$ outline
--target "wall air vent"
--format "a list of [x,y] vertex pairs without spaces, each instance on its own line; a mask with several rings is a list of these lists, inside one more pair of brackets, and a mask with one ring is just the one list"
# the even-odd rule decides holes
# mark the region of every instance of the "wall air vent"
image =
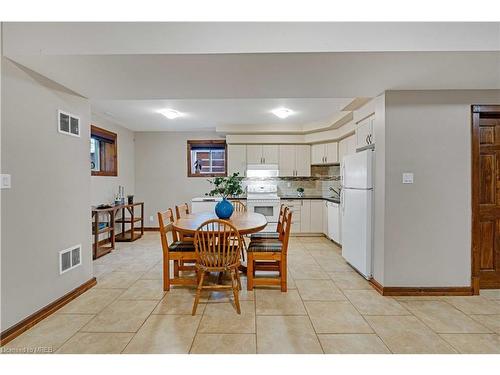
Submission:
[[77,245],[70,248],[63,250],[59,252],[59,256],[60,274],[62,274],[80,265],[81,265],[81,245]]
[[73,136],[80,137],[80,118],[69,113],[59,110],[58,113],[58,128],[59,132],[64,134]]

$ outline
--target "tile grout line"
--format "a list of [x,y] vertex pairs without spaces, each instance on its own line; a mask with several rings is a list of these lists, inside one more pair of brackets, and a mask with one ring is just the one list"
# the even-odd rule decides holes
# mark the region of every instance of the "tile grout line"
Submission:
[[363,319],[373,332],[381,341],[387,349],[391,354],[395,354],[394,353],[383,339],[376,331],[374,328],[365,317],[352,302],[347,296],[344,292],[344,290],[339,287],[332,278],[332,282],[333,282],[335,286],[337,286],[346,299],[353,307]]
[[153,315],[153,312],[161,302],[166,296],[166,294],[164,294],[163,298],[158,301],[149,314],[135,332],[129,341],[121,351],[120,354],[124,354],[123,353],[129,345],[130,343],[144,325],[147,320]]

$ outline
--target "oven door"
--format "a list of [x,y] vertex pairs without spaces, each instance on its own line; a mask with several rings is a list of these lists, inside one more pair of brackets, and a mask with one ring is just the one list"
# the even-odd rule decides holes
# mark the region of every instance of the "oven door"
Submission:
[[267,218],[268,224],[263,231],[268,232],[276,231],[276,228],[279,216],[279,211],[280,207],[279,202],[259,201],[248,201],[248,207],[249,211],[262,214]]

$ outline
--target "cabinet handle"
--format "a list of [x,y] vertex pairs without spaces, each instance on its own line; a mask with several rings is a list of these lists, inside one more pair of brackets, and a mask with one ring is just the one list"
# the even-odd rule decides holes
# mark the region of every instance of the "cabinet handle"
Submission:
[[369,144],[369,139],[368,141],[369,137],[368,134],[365,139],[366,144]]

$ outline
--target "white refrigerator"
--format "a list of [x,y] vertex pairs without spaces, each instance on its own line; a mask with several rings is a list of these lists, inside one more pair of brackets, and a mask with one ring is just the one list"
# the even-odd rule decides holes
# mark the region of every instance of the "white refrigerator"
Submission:
[[342,227],[341,231],[342,235],[342,255],[346,261],[367,279],[372,277],[373,228],[373,168],[374,150],[366,150],[352,155],[344,156],[341,169],[342,179],[341,205]]

